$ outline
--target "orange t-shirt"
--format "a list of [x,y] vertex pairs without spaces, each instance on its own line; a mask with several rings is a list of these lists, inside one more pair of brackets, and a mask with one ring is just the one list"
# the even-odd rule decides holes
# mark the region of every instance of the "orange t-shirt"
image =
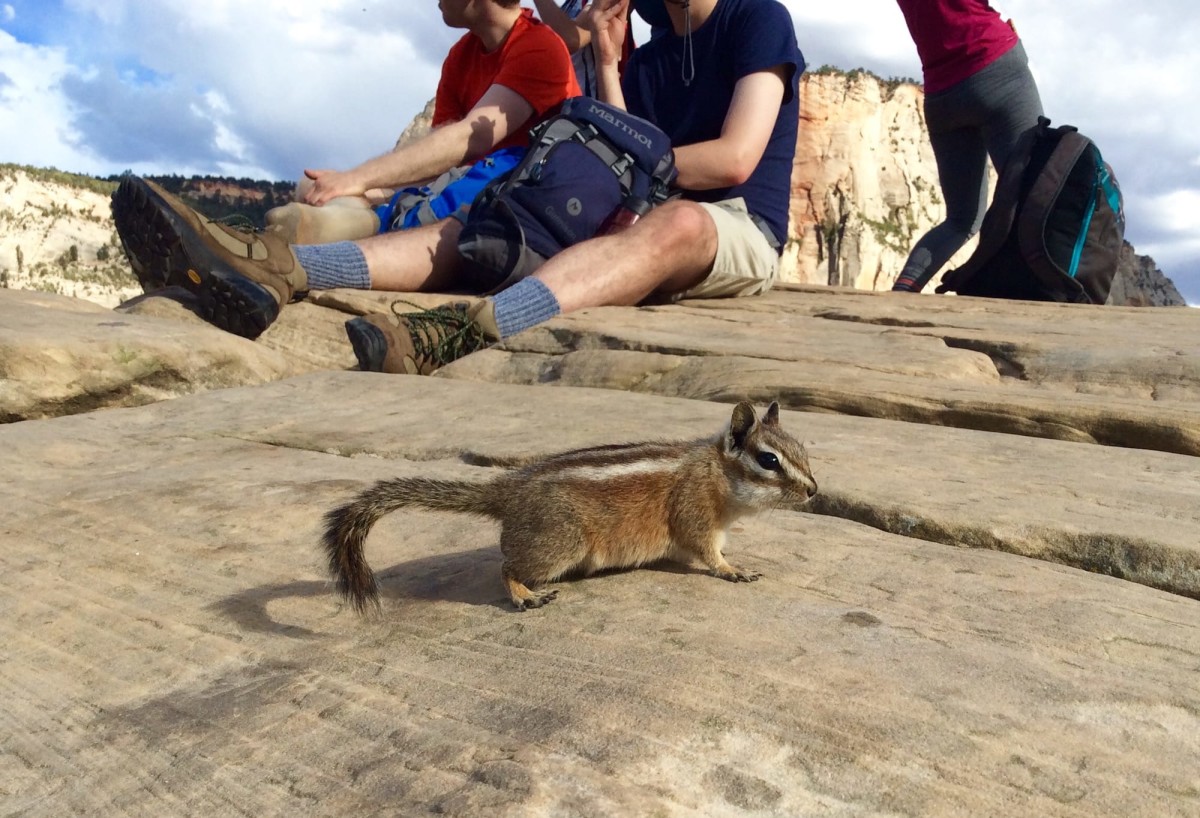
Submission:
[[533,18],[531,10],[524,9],[501,47],[490,53],[484,51],[481,41],[471,33],[466,34],[453,46],[444,62],[435,100],[432,126],[462,120],[493,84],[502,85],[520,95],[534,110],[533,116],[497,145],[495,149],[528,145],[528,129],[566,98],[581,95],[568,50],[560,37],[548,26]]

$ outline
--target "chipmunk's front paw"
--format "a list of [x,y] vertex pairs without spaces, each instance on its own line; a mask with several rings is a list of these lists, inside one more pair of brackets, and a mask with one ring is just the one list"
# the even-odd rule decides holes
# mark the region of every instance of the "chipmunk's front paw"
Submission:
[[731,582],[751,582],[756,581],[762,577],[762,573],[755,571],[746,571],[730,565],[727,565],[721,568],[711,570],[712,575]]

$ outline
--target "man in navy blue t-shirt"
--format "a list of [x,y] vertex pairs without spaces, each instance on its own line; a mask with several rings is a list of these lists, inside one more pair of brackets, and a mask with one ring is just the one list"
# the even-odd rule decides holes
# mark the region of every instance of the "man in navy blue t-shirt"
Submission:
[[[619,90],[604,85],[605,99],[657,124],[672,138],[679,175],[677,184],[684,200],[706,204],[705,211],[715,220],[719,240],[711,272],[694,286],[672,293],[672,297],[753,294],[769,287],[777,271],[778,249],[787,239],[791,173],[799,118],[798,81],[804,67],[789,12],[776,0],[665,0],[675,31],[653,39],[633,53]],[[773,250],[768,254],[755,239],[765,237]],[[739,224],[745,234],[727,233]]]

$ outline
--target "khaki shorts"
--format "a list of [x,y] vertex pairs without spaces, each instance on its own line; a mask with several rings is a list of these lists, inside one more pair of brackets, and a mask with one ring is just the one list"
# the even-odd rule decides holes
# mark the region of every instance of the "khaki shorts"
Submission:
[[712,217],[717,230],[718,246],[712,269],[705,279],[690,289],[669,295],[670,302],[688,298],[710,298],[758,295],[769,290],[778,275],[780,257],[757,224],[750,217],[743,199],[736,198],[715,203],[699,203]]

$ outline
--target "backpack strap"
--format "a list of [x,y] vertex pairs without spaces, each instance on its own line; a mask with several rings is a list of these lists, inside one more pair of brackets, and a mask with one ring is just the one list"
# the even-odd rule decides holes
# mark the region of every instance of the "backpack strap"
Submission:
[[[1094,196],[1085,213],[1074,249],[1072,261],[1069,270],[1060,269],[1052,259],[1045,242],[1045,226],[1053,207],[1076,164],[1092,144],[1090,140],[1073,129],[1065,130],[1028,194],[1017,225],[1016,236],[1020,253],[1032,271],[1053,291],[1061,291],[1065,286],[1076,301],[1081,297],[1090,302],[1074,278],[1095,207]],[[1063,275],[1071,279],[1071,285],[1064,282]]]
[[[546,122],[542,129],[537,132],[536,137],[540,145],[549,146],[564,141],[573,141],[582,145],[599,158],[616,176],[625,192],[649,199],[648,191],[639,191],[635,189],[638,177],[635,171],[637,159],[627,152],[616,149],[591,122],[573,120],[567,114],[562,114]],[[532,174],[536,179],[536,168],[531,168]]]
[[633,169],[635,165],[635,158],[626,152],[618,151],[602,138],[600,133],[592,124],[579,124],[576,139],[604,162],[620,181],[623,189],[627,192],[631,192],[634,182]]
[[465,176],[471,166],[461,166],[450,169],[437,177],[426,185],[402,188],[396,191],[388,202],[375,208],[380,222],[379,233],[386,233],[391,230],[398,219],[403,219],[405,213],[416,210],[419,224],[429,224],[439,219],[428,205],[430,201],[440,195],[452,184]]
[[[640,168],[641,172],[652,177],[649,186],[655,193],[654,200],[660,200],[666,196],[657,194],[659,190],[665,191],[674,180],[676,174],[673,152],[668,135],[651,122],[600,100],[587,97],[573,97],[562,102],[561,112],[578,123],[589,125],[609,143],[628,157],[631,165]],[[648,191],[634,191],[645,196]]]

